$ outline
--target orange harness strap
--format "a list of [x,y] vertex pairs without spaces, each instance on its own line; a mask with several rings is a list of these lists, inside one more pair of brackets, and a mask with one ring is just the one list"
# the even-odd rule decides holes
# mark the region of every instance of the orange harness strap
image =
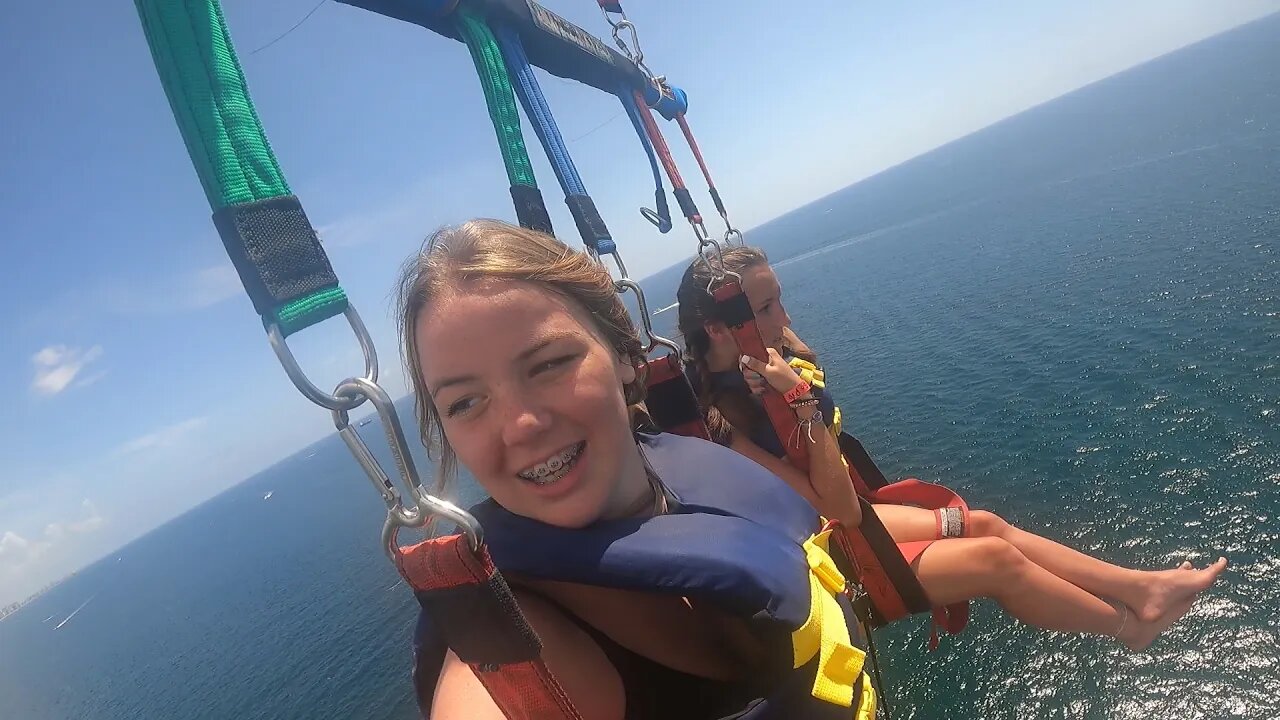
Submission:
[[430,539],[401,550],[396,559],[396,565],[454,654],[470,667],[508,720],[584,720],[542,659],[540,640],[521,612],[508,585],[493,564],[484,545],[474,553],[463,535],[451,535]]

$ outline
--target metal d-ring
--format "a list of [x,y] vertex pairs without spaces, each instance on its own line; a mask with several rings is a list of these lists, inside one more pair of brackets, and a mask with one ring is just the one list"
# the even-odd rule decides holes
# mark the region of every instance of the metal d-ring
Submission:
[[[364,397],[342,397],[322,391],[308,378],[289,347],[285,336],[278,323],[272,322],[266,328],[270,344],[286,373],[297,389],[313,403],[334,411],[350,411],[364,402]],[[378,362],[375,347],[366,327],[360,317],[353,304],[349,303],[343,313],[358,341],[364,358],[365,371],[361,379],[376,385],[378,377]]]

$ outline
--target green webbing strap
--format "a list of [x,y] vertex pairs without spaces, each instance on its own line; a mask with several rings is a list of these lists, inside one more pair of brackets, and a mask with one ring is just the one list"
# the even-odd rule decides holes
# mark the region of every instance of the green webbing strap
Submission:
[[520,118],[513,89],[506,65],[494,35],[484,18],[464,6],[456,12],[459,33],[469,50],[481,84],[511,187],[511,191],[520,225],[548,233],[552,232],[550,220],[537,185],[522,133]]
[[285,336],[346,310],[347,300],[309,222],[291,191],[266,138],[251,99],[217,0],[134,0],[153,59],[187,149],[214,214],[224,245],[264,323],[278,322]]

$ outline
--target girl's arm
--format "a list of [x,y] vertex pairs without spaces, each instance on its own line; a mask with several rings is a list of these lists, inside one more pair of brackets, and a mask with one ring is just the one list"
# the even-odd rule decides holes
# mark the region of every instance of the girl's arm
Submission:
[[[808,445],[810,467],[807,474],[758,447],[735,430],[730,447],[756,461],[784,479],[826,517],[837,519],[847,527],[857,527],[861,521],[861,507],[841,455],[838,443],[820,418],[817,404],[793,410],[801,424],[799,437],[780,438],[783,443],[803,442]],[[772,390],[784,394],[791,390],[802,380],[776,351],[770,348],[768,364],[744,355],[742,365],[762,378]],[[763,389],[759,382],[747,377],[754,391]],[[802,424],[810,420],[807,430]]]

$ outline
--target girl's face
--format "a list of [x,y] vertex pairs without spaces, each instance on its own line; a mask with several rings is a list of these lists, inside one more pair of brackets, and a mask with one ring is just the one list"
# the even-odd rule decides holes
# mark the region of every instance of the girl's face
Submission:
[[479,280],[447,292],[417,319],[417,350],[423,379],[446,436],[457,456],[495,501],[511,512],[557,526],[575,528],[624,513],[650,491],[630,427],[623,385],[636,380],[636,369],[610,346],[586,309],[572,299],[523,281]]
[[783,330],[791,326],[791,320],[782,303],[782,289],[775,273],[767,263],[759,263],[748,268],[740,274],[742,288],[754,312],[761,337],[767,347],[781,351],[783,340]]

